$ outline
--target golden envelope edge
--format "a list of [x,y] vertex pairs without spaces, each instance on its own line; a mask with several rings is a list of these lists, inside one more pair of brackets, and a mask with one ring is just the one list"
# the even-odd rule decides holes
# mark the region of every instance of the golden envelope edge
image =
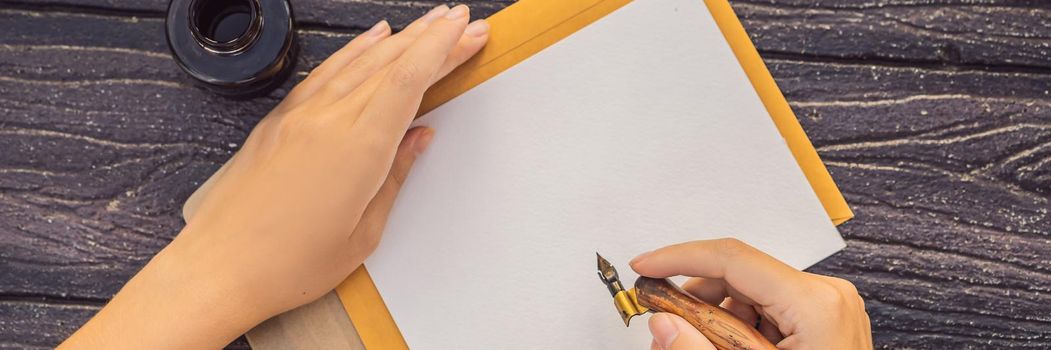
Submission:
[[[480,53],[429,89],[423,100],[419,114],[422,115],[489,79],[630,2],[630,0],[589,0],[585,1],[541,0],[521,0],[488,18],[491,27],[489,43]],[[708,8],[778,129],[834,224],[838,225],[852,218],[853,214],[842,195],[792,111],[727,0],[704,0]],[[335,289],[366,349],[402,349],[408,347],[366,269],[363,265]],[[212,182],[211,177],[184,205],[184,217],[190,218]],[[221,169],[212,178],[221,174]]]

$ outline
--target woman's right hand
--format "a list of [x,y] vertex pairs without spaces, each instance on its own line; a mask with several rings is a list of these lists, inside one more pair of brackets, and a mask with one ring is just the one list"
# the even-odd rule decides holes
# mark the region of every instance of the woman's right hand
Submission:
[[[766,254],[736,239],[717,239],[676,244],[643,254],[632,260],[631,267],[642,276],[661,278],[682,275],[692,277],[683,285],[683,289],[705,302],[723,307],[749,324],[758,324],[759,331],[780,349],[872,349],[871,327],[864,303],[853,284],[843,279],[801,272]],[[668,313],[659,313],[650,318],[649,325],[654,338],[651,348],[666,350],[704,349],[716,350],[710,341],[682,318]]]

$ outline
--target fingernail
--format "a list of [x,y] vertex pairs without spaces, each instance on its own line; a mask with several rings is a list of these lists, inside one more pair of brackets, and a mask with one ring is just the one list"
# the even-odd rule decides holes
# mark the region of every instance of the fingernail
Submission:
[[469,24],[465,30],[465,32],[468,36],[479,37],[486,35],[489,31],[490,27],[488,23],[484,19],[480,19]]
[[467,6],[462,4],[455,7],[444,15],[447,20],[453,20],[461,18],[467,15],[469,11]]
[[433,138],[434,134],[434,129],[428,128],[427,127],[417,139],[413,145],[416,155],[422,154],[429,146]]
[[377,22],[374,26],[364,33],[364,35],[373,36],[377,36],[385,32],[388,25],[386,20],[382,20]]
[[629,263],[629,265],[635,266],[634,265],[640,262],[653,253],[653,251],[649,251],[641,254],[632,259]]
[[450,9],[445,5],[439,5],[434,8],[422,17],[422,23],[428,23],[432,22],[436,19],[446,14]]
[[669,349],[676,339],[678,335],[678,329],[673,319],[668,315],[663,313],[659,313],[654,315],[650,323],[651,325],[650,329],[658,345],[663,349]]

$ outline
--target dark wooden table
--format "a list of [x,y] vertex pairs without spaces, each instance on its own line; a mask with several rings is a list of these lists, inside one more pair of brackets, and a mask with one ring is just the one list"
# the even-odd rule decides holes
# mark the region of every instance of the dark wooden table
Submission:
[[[853,280],[866,299],[878,348],[998,348],[1051,349],[1051,96],[1051,2],[1039,0],[740,0],[732,2],[779,84],[858,216],[840,228],[849,247],[809,270]],[[0,348],[47,348],[59,343],[98,309],[183,226],[179,209],[189,194],[238,148],[253,126],[288,90],[250,101],[230,101],[193,88],[169,57],[162,28],[166,0],[0,0]],[[433,1],[380,1],[293,0],[300,22],[303,53],[296,78],[381,17],[401,26],[437,3]],[[492,14],[512,1],[471,1],[477,17]]]

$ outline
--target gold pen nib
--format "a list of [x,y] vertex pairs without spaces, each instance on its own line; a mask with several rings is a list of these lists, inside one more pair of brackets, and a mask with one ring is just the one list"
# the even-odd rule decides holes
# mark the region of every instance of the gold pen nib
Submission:
[[617,292],[624,290],[620,282],[618,273],[611,263],[604,259],[600,254],[596,253],[598,264],[598,273],[600,278],[609,289],[611,294],[615,296]]
[[603,258],[600,254],[596,253],[599,277],[606,286],[614,299],[614,305],[618,310],[626,326],[629,324],[630,319],[634,316],[642,314],[648,311],[648,308],[639,305],[636,296],[635,289],[625,290],[619,278],[617,271],[610,262]]

